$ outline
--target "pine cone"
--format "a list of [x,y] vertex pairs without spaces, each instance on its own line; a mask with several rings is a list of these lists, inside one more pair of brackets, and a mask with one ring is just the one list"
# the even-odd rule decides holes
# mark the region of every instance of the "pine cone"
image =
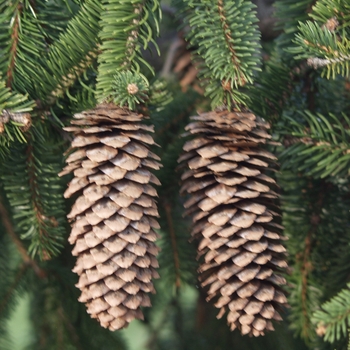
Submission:
[[149,150],[149,146],[154,144],[153,138],[143,131],[153,131],[153,127],[140,124],[143,116],[110,104],[102,104],[92,110],[76,114],[71,124],[75,125],[64,129],[74,133],[72,146],[75,150],[67,159],[68,164],[60,174],[61,176],[73,171],[74,177],[64,195],[66,198],[76,193],[79,195],[68,216],[72,223],[72,230],[69,239],[70,244],[75,244],[72,254],[78,256],[74,270],[80,277],[77,286],[81,291],[80,301],[86,303],[87,309],[92,318],[97,318],[103,327],[115,330],[125,327],[134,319],[144,319],[140,306],[150,306],[149,292],[155,293],[151,278],[159,278],[156,269],[158,265],[156,257],[158,249],[154,243],[157,237],[155,230],[160,227],[155,219],[158,215],[155,197],[158,193],[149,183],[160,184],[158,180],[147,168],[160,169],[159,157]]
[[267,123],[248,112],[211,111],[192,118],[193,122],[187,126],[188,134],[196,134],[196,138],[183,145],[185,153],[180,157],[179,162],[186,162],[189,169],[183,173],[181,192],[190,194],[190,198],[185,203],[186,215],[192,214],[194,225],[192,231],[192,237],[199,241],[198,250],[200,256],[204,255],[204,261],[199,268],[201,285],[209,287],[207,300],[216,299],[215,307],[220,308],[219,319],[227,312],[227,320],[231,330],[238,328],[242,333],[256,336],[263,335],[265,330],[273,330],[272,319],[281,320],[278,310],[288,301],[279,286],[286,283],[285,279],[276,272],[287,267],[284,257],[285,249],[280,242],[283,238],[281,234],[282,226],[277,223],[279,219],[275,181],[264,173],[273,163],[275,156],[260,147],[269,142],[270,135],[265,131],[270,127]]

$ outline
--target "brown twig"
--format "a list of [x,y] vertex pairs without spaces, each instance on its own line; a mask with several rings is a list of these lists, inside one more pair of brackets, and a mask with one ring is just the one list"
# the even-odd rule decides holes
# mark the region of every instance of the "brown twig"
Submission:
[[97,47],[90,51],[77,65],[73,66],[65,76],[62,76],[61,80],[56,87],[51,93],[48,101],[50,105],[53,105],[59,97],[62,97],[67,90],[74,84],[78,77],[82,75],[93,63],[97,57],[101,49],[97,46]]
[[208,312],[207,314],[208,308],[209,303],[205,300],[206,296],[204,291],[201,287],[201,289],[199,289],[199,295],[197,301],[196,310],[196,314],[195,329],[198,331],[202,330],[205,326],[207,322],[208,318]]
[[132,20],[132,25],[136,26],[131,30],[131,31],[128,38],[127,37],[126,48],[126,55],[125,57],[126,59],[122,65],[126,67],[126,69],[129,69],[131,64],[131,59],[135,50],[137,43],[140,27],[139,29],[139,24],[142,18],[143,10],[144,5],[145,7],[145,2],[142,4],[135,4],[134,7],[134,13],[138,16]]
[[28,255],[27,251],[20,240],[17,236],[14,230],[8,214],[7,210],[3,204],[2,199],[0,196],[0,214],[3,224],[5,227],[6,231],[15,245],[21,256],[24,263],[31,266],[36,274],[39,278],[44,278],[46,275],[45,271],[41,269],[38,265],[35,260],[34,260]]
[[22,124],[21,129],[23,132],[27,131],[30,127],[32,123],[31,113],[14,113],[8,110],[3,109],[5,110],[0,111],[0,134],[4,132],[5,130],[4,124],[8,123],[11,121],[21,124]]
[[74,327],[67,316],[66,315],[65,311],[62,305],[61,304],[58,308],[58,314],[61,319],[66,326],[66,327],[77,350],[83,350],[80,344],[79,337]]
[[[38,196],[39,191],[36,178],[34,161],[33,152],[33,146],[29,136],[28,136],[27,159],[27,165],[29,181],[29,184],[32,202],[35,215],[38,224],[38,228],[39,238],[40,242],[45,240],[45,238],[50,234],[44,229],[47,224],[48,218],[44,214],[40,200]],[[52,255],[46,250],[42,250],[42,258],[45,260],[50,260]],[[54,222],[58,221],[54,218],[49,219]]]
[[180,270],[180,263],[177,244],[175,231],[172,216],[171,207],[169,203],[167,202],[168,203],[164,203],[164,208],[165,210],[169,233],[170,234],[173,253],[174,263],[175,269],[176,279],[175,281],[176,291],[177,293],[181,285]]
[[301,270],[302,281],[301,290],[301,306],[303,315],[306,323],[302,331],[305,338],[307,335],[310,322],[307,305],[308,303],[307,297],[308,293],[308,279],[310,272],[314,269],[311,260],[310,262],[310,257],[312,250],[314,233],[315,235],[317,228],[320,223],[320,219],[319,212],[321,211],[323,203],[324,195],[323,191],[320,191],[320,195],[318,200],[316,203],[315,209],[310,218],[311,222],[311,226],[308,232],[304,242],[305,246],[304,250],[297,260],[302,261]]
[[164,78],[168,78],[170,75],[171,69],[175,60],[175,56],[179,47],[183,44],[183,40],[177,37],[176,37],[171,44],[167,52],[164,64],[161,71],[160,76]]
[[17,53],[17,49],[19,40],[19,17],[21,13],[23,7],[22,3],[19,3],[17,7],[16,12],[14,16],[12,33],[11,34],[11,38],[12,44],[10,50],[10,61],[8,66],[7,75],[6,87],[11,88],[12,83],[13,79],[13,70],[14,70]]
[[[240,70],[239,60],[236,54],[235,50],[232,45],[233,40],[230,34],[230,29],[225,15],[224,8],[223,0],[218,0],[218,10],[220,17],[220,19],[222,23],[225,40],[228,48],[231,54],[231,60],[233,64],[237,71],[241,71]],[[238,83],[243,86],[246,82],[243,76],[239,76],[240,81]]]

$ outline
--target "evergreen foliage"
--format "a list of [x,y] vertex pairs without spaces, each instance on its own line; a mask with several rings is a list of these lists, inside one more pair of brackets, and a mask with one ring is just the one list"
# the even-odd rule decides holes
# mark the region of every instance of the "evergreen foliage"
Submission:
[[77,13],[67,23],[67,29],[63,32],[59,31],[60,35],[49,47],[48,54],[44,56],[43,62],[39,62],[44,69],[38,69],[42,76],[38,77],[42,84],[36,84],[36,93],[43,101],[43,103],[53,104],[58,96],[60,97],[67,93],[69,97],[69,89],[75,82],[80,75],[85,74],[88,67],[92,65],[97,55],[99,25],[101,6],[100,1],[89,0],[83,3]]
[[299,29],[300,33],[296,35],[295,43],[299,46],[291,51],[299,54],[295,58],[306,58],[309,65],[315,68],[325,67],[323,73],[329,80],[330,76],[334,79],[336,75],[349,76],[350,59],[349,54],[349,36],[350,32],[349,23],[349,12],[350,6],[347,2],[339,1],[332,1],[326,0],[324,1],[318,1],[314,8],[313,13],[309,15],[314,21],[307,21],[304,23],[300,23]]
[[[141,349],[266,349],[297,349],[346,350],[349,336],[350,207],[349,184],[350,152],[350,94],[349,81],[350,59],[350,6],[347,0],[275,0],[276,38],[269,42],[261,42],[254,5],[248,0],[175,0],[173,9],[166,12],[162,23],[160,1],[82,0],[0,0],[0,349],[13,349],[7,326],[19,299],[29,292],[34,339],[27,349],[130,349],[146,333]],[[290,271],[287,275],[290,307],[284,322],[276,326],[277,331],[261,339],[251,339],[230,332],[224,321],[215,319],[215,311],[205,303],[205,297],[197,286],[195,248],[189,241],[191,222],[183,217],[177,160],[185,140],[180,137],[191,115],[225,105],[232,108],[245,106],[271,123],[274,139],[278,141],[272,151],[278,155],[280,167],[275,176],[282,192],[281,204]],[[144,122],[155,125],[155,141],[162,147],[154,151],[162,157],[163,168],[157,174],[163,186],[159,188],[160,230],[160,280],[156,283],[157,295],[152,298],[153,307],[145,311],[145,322],[134,322],[127,330],[113,333],[103,329],[86,314],[85,307],[77,302],[76,277],[71,271],[74,263],[67,241],[69,229],[65,218],[70,206],[63,198],[68,178],[58,179],[70,138],[61,128],[73,115],[107,100],[139,111],[151,117]],[[165,57],[171,40],[176,41],[179,32],[185,36],[199,71],[197,78],[204,89],[204,96],[190,86],[178,86],[178,75],[171,73],[166,80],[159,80],[160,66],[153,67],[153,52]],[[165,39],[155,39],[162,32]],[[171,16],[175,10],[177,21]]]
[[315,178],[324,178],[328,177],[331,182],[335,177],[341,181],[346,181],[348,174],[350,156],[348,151],[350,146],[349,119],[344,112],[339,118],[330,112],[327,117],[319,113],[315,115],[307,110],[300,113],[303,113],[301,119],[303,123],[298,122],[297,118],[293,119],[289,117],[290,123],[290,127],[285,127],[288,134],[303,141],[295,143],[282,152],[280,158],[283,164],[283,170],[292,167],[294,171],[303,173],[307,176],[311,176]]
[[[4,158],[7,153],[8,153],[10,145],[13,141],[25,142],[25,136],[23,135],[22,128],[24,125],[16,119],[16,116],[20,116],[28,112],[32,110],[35,105],[34,101],[28,100],[28,96],[25,96],[18,93],[13,92],[5,86],[5,82],[0,80],[0,107],[1,111],[0,120],[0,128],[2,131],[3,136],[0,139],[0,158]],[[29,118],[30,118],[30,114],[25,114]]]
[[173,291],[179,294],[180,286],[187,283],[191,283],[195,277],[195,272],[197,264],[195,260],[196,254],[194,247],[188,243],[189,235],[188,223],[182,219],[182,203],[183,199],[179,198],[179,189],[180,187],[177,157],[182,151],[184,140],[178,136],[183,130],[188,121],[188,115],[193,111],[199,96],[193,90],[187,94],[180,93],[176,94],[171,102],[162,110],[152,114],[152,121],[154,122],[156,130],[156,142],[160,145],[162,150],[160,154],[164,169],[160,174],[159,179],[162,184],[159,193],[161,199],[160,208],[162,235],[159,245],[162,249],[159,256],[160,264],[160,273],[166,285],[173,286]]
[[260,48],[259,41],[259,34],[256,23],[257,21],[253,4],[249,1],[219,1],[215,3],[211,1],[178,1],[178,7],[183,10],[179,13],[184,16],[184,23],[190,26],[187,38],[191,46],[195,48],[198,59],[204,60],[199,66],[201,76],[204,81],[206,94],[212,102],[213,108],[224,105],[230,106],[243,103],[246,98],[245,94],[241,93],[237,88],[253,82],[254,72],[258,70],[259,57],[258,52]]
[[315,312],[313,319],[314,322],[317,323],[318,331],[322,336],[324,332],[324,339],[332,343],[335,341],[347,336],[349,321],[350,323],[350,312],[349,308],[350,302],[350,298],[349,283],[347,287],[342,290],[335,296],[331,300],[327,302],[322,305],[322,309]]
[[54,130],[48,129],[46,125],[39,125],[40,131],[33,128],[34,133],[29,136],[25,143],[12,145],[16,153],[11,153],[2,164],[1,176],[6,194],[10,204],[13,217],[16,223],[15,228],[21,239],[29,242],[28,253],[33,256],[37,255],[43,260],[49,259],[60,252],[66,230],[64,217],[65,207],[61,194],[65,184],[56,176],[62,167],[62,157],[58,155],[62,149],[62,143]]
[[97,83],[98,97],[99,101],[108,100],[113,91],[113,76],[118,71],[128,71],[140,73],[141,66],[145,66],[153,73],[152,67],[143,59],[141,49],[147,49],[150,42],[157,46],[154,39],[159,33],[160,8],[158,0],[146,1],[124,1],[111,0],[103,2],[104,14],[101,19],[101,30],[99,36],[102,42],[101,48],[102,52],[99,56],[99,67]]
[[278,52],[279,56],[284,62],[288,66],[294,64],[294,55],[288,54],[285,50],[295,46],[293,41],[298,30],[298,26],[300,22],[306,21],[313,5],[317,2],[313,0],[287,0],[283,2],[277,0],[275,6],[276,11],[275,16],[277,20],[276,29],[281,30],[280,35],[276,39],[276,48]]
[[113,100],[114,103],[121,106],[125,106],[125,105],[134,110],[136,105],[137,104],[144,103],[148,96],[148,92],[149,88],[147,79],[143,75],[128,71],[124,72],[119,72],[114,75],[114,81],[111,88],[114,88],[113,95],[115,96]]

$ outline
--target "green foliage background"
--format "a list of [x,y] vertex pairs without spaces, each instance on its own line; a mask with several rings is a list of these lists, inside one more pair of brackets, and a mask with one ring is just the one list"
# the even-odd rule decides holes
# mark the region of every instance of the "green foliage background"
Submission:
[[[350,3],[346,0],[275,0],[276,29],[268,41],[260,39],[255,7],[250,0],[178,0],[161,4],[156,0],[48,0],[0,0],[0,350],[100,349],[153,350],[171,349],[236,350],[302,349],[337,350],[347,349],[350,316],[350,197],[349,193],[350,145]],[[177,160],[185,140],[181,136],[191,114],[224,105],[232,108],[246,106],[271,123],[273,137],[279,143],[271,150],[278,155],[280,166],[276,178],[281,188],[281,203],[289,265],[287,290],[290,307],[285,310],[284,321],[276,325],[276,330],[259,339],[247,338],[229,330],[224,320],[216,320],[216,310],[205,301],[205,294],[199,287],[196,277],[197,259],[194,245],[188,242],[190,221],[182,217],[184,199],[179,196],[179,179]],[[148,122],[155,125],[155,138],[160,148],[154,151],[162,158],[163,168],[157,175],[163,185],[158,189],[161,229],[160,280],[156,282],[157,294],[152,297],[153,308],[145,310],[145,322],[132,322],[128,329],[113,333],[103,329],[86,314],[85,306],[78,303],[77,278],[71,271],[74,263],[67,240],[70,229],[65,217],[72,203],[62,199],[69,177],[58,178],[71,137],[61,130],[74,114],[93,107],[101,101],[113,101],[150,115]],[[186,87],[180,85],[188,67],[175,74],[174,66],[184,58],[177,53],[191,53],[200,74]],[[131,95],[125,87],[135,83],[140,92]]]

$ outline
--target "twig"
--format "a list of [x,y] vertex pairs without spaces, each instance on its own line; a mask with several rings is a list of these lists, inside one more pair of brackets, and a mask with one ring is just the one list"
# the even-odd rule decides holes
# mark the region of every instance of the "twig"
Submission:
[[61,80],[56,87],[50,94],[49,101],[50,105],[54,105],[54,104],[58,98],[63,96],[66,91],[76,82],[77,78],[83,74],[93,63],[99,53],[100,48],[98,46],[90,51],[78,64],[71,68],[67,74],[61,78]]
[[315,233],[320,222],[319,212],[322,210],[322,206],[324,197],[324,194],[321,190],[320,196],[316,204],[317,213],[315,210],[311,216],[311,227],[307,234],[304,242],[305,244],[305,248],[301,257],[300,256],[300,260],[302,260],[301,273],[302,278],[301,295],[301,302],[302,312],[304,317],[306,321],[306,327],[307,328],[303,327],[303,332],[306,337],[307,335],[307,329],[310,323],[310,320],[308,314],[307,302],[308,286],[308,277],[313,268],[312,264],[309,260],[311,253],[313,240],[312,239]]
[[14,113],[8,110],[3,109],[5,110],[0,111],[0,134],[4,132],[5,131],[4,124],[8,123],[11,121],[22,124],[21,129],[23,132],[27,131],[30,127],[32,123],[31,113]]
[[19,28],[20,22],[19,17],[23,7],[22,3],[19,3],[16,9],[16,12],[14,16],[13,27],[13,29],[11,35],[11,39],[12,43],[10,51],[11,55],[9,65],[8,64],[7,76],[6,87],[11,88],[12,83],[13,79],[13,72],[15,65],[16,60],[18,43],[19,39]]
[[206,324],[208,319],[207,314],[207,310],[208,302],[204,299],[206,299],[206,295],[204,293],[203,289],[199,289],[199,295],[197,299],[196,311],[196,315],[195,328],[198,331],[202,330]]
[[58,314],[67,328],[68,332],[70,335],[72,339],[77,350],[83,350],[80,344],[79,337],[74,327],[67,316],[66,315],[65,311],[62,305],[61,304],[58,308]]
[[[36,220],[37,220],[38,226],[39,241],[43,243],[50,234],[45,229],[45,221],[46,217],[44,214],[44,210],[42,209],[42,205],[38,196],[39,191],[36,179],[35,167],[35,163],[33,152],[33,146],[30,138],[28,135],[28,145],[26,155],[27,153],[27,168],[29,179],[29,183],[32,202]],[[41,257],[45,260],[50,260],[52,257],[48,251],[44,248],[42,251]]]
[[[218,0],[218,10],[224,33],[225,40],[228,48],[231,54],[231,60],[238,73],[240,70],[240,62],[238,58],[235,50],[232,44],[233,41],[230,32],[231,32],[228,24],[224,10],[224,5],[223,0]],[[239,79],[238,83],[243,86],[247,83],[246,82],[243,75],[236,79]]]
[[350,55],[346,55],[341,53],[340,52],[339,57],[335,58],[322,58],[324,59],[317,57],[309,57],[307,60],[307,64],[315,69],[329,65],[339,63],[341,63],[345,61],[349,61],[350,59]]
[[15,245],[21,256],[24,263],[30,265],[33,269],[36,274],[39,278],[43,278],[47,276],[44,270],[39,267],[35,260],[34,260],[28,255],[27,251],[20,240],[17,236],[14,230],[8,214],[7,210],[3,204],[2,199],[0,196],[0,215],[2,219],[2,221],[8,234]]
[[170,46],[167,52],[165,60],[160,76],[164,78],[165,78],[169,77],[171,70],[171,68],[173,64],[175,59],[175,55],[179,47],[183,44],[183,40],[179,39],[181,38],[176,37]]
[[132,24],[134,27],[131,31],[128,38],[127,37],[126,48],[126,60],[122,64],[125,68],[126,69],[130,69],[131,63],[132,63],[131,59],[135,50],[136,47],[140,29],[140,22],[142,18],[143,10],[145,3],[141,4],[135,4],[134,7],[134,13],[138,16],[132,20]]

